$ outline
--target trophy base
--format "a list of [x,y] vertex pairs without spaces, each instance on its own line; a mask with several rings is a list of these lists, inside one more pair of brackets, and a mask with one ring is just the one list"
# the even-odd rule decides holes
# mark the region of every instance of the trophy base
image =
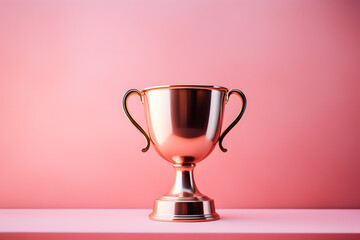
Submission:
[[206,197],[170,197],[164,196],[159,199],[155,200],[153,212],[149,216],[150,219],[158,221],[177,222],[192,222],[207,221],[218,220],[220,217],[215,211],[214,201]]

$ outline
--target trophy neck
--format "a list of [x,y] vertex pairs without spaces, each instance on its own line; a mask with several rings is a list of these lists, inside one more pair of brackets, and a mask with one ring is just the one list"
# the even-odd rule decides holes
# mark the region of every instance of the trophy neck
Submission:
[[196,197],[203,196],[198,190],[195,184],[193,173],[193,169],[195,168],[196,164],[194,163],[184,163],[180,164],[175,164],[173,165],[175,169],[175,181],[172,189],[167,195],[167,196],[176,197]]

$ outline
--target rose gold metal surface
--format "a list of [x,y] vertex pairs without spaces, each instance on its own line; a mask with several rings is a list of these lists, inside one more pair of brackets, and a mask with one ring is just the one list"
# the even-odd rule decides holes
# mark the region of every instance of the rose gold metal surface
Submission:
[[[195,184],[193,174],[193,170],[196,164],[208,156],[212,151],[218,141],[222,151],[227,151],[222,145],[223,138],[239,121],[245,111],[246,101],[245,95],[241,91],[234,89],[229,91],[225,88],[216,86],[186,85],[170,85],[147,88],[141,91],[134,89],[128,90],[123,99],[123,105],[125,113],[130,120],[139,130],[147,140],[147,146],[141,151],[145,152],[149,147],[149,141],[151,141],[156,151],[165,159],[174,165],[176,175],[173,187],[170,192],[155,201],[154,210],[150,215],[150,219],[162,221],[207,221],[220,219],[215,210],[214,201],[206,196],[200,193]],[[224,108],[232,92],[242,97],[243,105],[238,116],[220,136],[223,117]],[[146,117],[149,135],[133,118],[127,108],[127,98],[134,93],[138,93],[145,107]]]
[[215,211],[214,201],[206,196],[200,193],[195,184],[193,175],[194,163],[184,163],[182,164],[174,164],[175,172],[175,181],[173,187],[169,193],[155,200],[153,212],[149,216],[151,219],[161,221],[207,221],[219,219],[219,215]]

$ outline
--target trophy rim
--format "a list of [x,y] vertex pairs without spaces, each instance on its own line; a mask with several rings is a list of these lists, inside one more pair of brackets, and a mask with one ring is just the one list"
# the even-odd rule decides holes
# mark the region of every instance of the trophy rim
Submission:
[[142,89],[143,92],[152,90],[163,89],[203,89],[214,90],[223,91],[227,92],[229,90],[226,88],[221,86],[211,85],[204,85],[194,84],[196,85],[188,84],[179,84],[177,85],[167,85],[155,86]]

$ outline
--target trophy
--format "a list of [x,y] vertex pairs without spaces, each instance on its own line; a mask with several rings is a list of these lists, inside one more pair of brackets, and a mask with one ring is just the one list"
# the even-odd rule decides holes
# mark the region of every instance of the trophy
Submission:
[[[193,171],[196,164],[206,158],[212,151],[218,142],[220,148],[223,152],[227,151],[222,144],[225,135],[235,126],[242,116],[246,107],[246,97],[240,90],[235,89],[229,90],[225,87],[198,85],[169,85],[146,88],[142,90],[132,89],[126,92],[123,98],[123,106],[125,114],[146,139],[146,145],[141,152],[145,152],[149,149],[150,141],[158,154],[173,165],[175,169],[175,182],[170,192],[155,201],[153,211],[149,216],[152,220],[162,221],[183,222],[206,221],[217,220],[220,216],[215,212],[214,200],[199,192],[195,184]],[[242,99],[242,109],[235,119],[221,135],[221,130],[224,108],[230,96],[235,93]],[[128,111],[127,103],[128,97],[134,94],[138,94],[144,106],[148,131],[144,130]]]

